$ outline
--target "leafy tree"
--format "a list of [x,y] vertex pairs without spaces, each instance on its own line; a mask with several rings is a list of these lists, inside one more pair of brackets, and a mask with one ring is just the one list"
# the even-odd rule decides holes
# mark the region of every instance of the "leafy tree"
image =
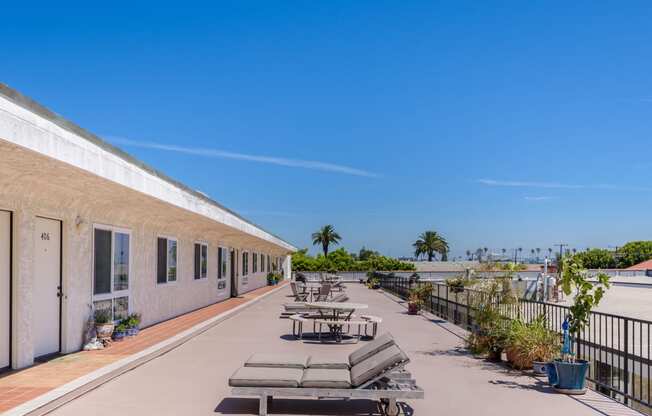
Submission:
[[415,249],[415,256],[418,257],[423,254],[427,255],[429,262],[433,260],[435,253],[439,253],[443,258],[449,250],[448,242],[435,231],[426,231],[420,235],[413,245]]
[[626,268],[650,259],[652,259],[652,241],[633,241],[626,244],[618,250],[618,266],[622,268]]
[[312,234],[313,245],[321,245],[325,257],[328,257],[328,252],[330,244],[334,244],[336,245],[340,243],[341,237],[335,230],[332,225],[326,225],[316,232]]
[[344,248],[340,248],[330,253],[327,257],[322,254],[313,257],[307,254],[307,249],[301,250],[293,254],[292,260],[293,266],[293,270],[300,271],[326,271],[330,272],[345,271],[411,271],[416,269],[412,263],[402,262],[396,259],[376,254],[370,256],[367,260],[363,261],[357,260],[352,253],[348,253]]
[[358,254],[357,259],[361,261],[365,261],[370,260],[368,259],[373,256],[377,256],[380,254],[376,251],[375,251],[368,249],[363,246],[360,250]]
[[589,269],[604,269],[615,268],[617,265],[616,259],[611,251],[604,249],[591,249],[587,251],[577,253],[573,256],[581,263],[582,267]]

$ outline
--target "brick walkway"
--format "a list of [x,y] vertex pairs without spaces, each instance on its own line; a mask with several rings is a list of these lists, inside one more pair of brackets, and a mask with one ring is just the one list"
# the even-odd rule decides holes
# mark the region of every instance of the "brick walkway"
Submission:
[[62,356],[42,364],[38,364],[26,369],[10,372],[0,376],[0,413],[27,402],[47,392],[112,363],[150,347],[219,314],[223,313],[260,296],[275,288],[268,286],[247,293],[238,298],[232,298],[163,322],[142,330],[137,337],[114,343],[107,349],[96,351],[83,351]]

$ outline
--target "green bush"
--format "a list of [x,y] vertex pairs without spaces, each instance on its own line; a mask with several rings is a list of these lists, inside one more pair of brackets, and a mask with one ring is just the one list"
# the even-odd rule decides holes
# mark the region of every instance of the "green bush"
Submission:
[[626,244],[618,250],[618,267],[626,268],[645,261],[652,259],[652,241],[633,241]]
[[545,317],[542,315],[527,324],[520,320],[513,320],[510,325],[509,334],[506,347],[508,358],[514,367],[520,369],[525,369],[532,368],[532,361],[546,362],[550,361],[559,353],[560,345],[560,335],[552,331],[548,330]]
[[604,249],[591,249],[584,252],[580,252],[574,255],[575,258],[580,261],[583,267],[589,269],[602,269],[617,268],[617,262],[612,251]]
[[415,267],[413,264],[404,262],[389,257],[373,254],[366,255],[366,260],[357,260],[352,254],[347,252],[344,248],[340,248],[330,253],[327,258],[323,254],[319,254],[315,257],[309,255],[306,248],[293,254],[292,259],[292,269],[299,272],[322,271],[334,273],[340,271],[414,271]]

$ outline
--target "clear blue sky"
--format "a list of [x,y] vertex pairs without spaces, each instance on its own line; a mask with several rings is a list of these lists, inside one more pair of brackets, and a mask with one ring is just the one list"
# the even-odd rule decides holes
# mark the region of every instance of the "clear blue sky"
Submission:
[[619,245],[628,240],[652,238],[652,7],[649,2],[491,2],[377,1],[183,2],[183,7],[164,7],[162,2],[105,2],[106,7],[29,2],[23,9],[3,4],[0,32],[1,80],[159,169],[218,200],[298,246],[310,246],[309,234],[329,222],[341,233],[344,247],[355,250],[364,245],[394,256],[411,254],[411,243],[422,230],[435,229],[448,238],[455,256],[478,247],[547,247],[561,240],[577,247]]

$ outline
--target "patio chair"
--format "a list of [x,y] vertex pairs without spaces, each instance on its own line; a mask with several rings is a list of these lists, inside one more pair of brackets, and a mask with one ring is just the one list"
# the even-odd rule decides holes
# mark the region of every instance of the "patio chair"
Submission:
[[292,281],[290,284],[292,292],[295,298],[295,301],[300,302],[304,302],[307,300],[308,294],[306,293],[301,293],[297,286],[298,286],[297,282]]
[[325,302],[330,300],[331,291],[331,287],[330,283],[324,283],[319,290],[319,291],[314,297],[314,301],[317,302]]
[[259,415],[265,416],[274,397],[287,397],[340,398],[344,400],[355,398],[377,400],[381,401],[383,412],[389,416],[398,416],[397,399],[423,399],[424,391],[418,387],[405,367],[410,360],[395,342],[391,334],[385,333],[352,353],[345,359],[321,358],[298,354],[255,354],[248,359],[244,366],[237,370],[229,379],[229,384],[232,388],[232,394],[238,396],[259,396]]

